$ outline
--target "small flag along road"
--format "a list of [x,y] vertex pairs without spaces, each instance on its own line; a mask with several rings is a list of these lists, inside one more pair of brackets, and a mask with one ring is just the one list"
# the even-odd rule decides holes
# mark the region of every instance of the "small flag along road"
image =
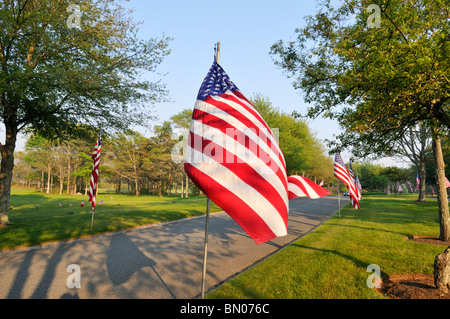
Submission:
[[[107,299],[144,299],[153,298],[162,299],[183,298],[187,299],[199,297],[201,289],[205,216],[192,218],[83,239],[0,253],[0,299],[27,299],[31,298],[48,299],[73,298],[88,299],[98,298]],[[297,198],[290,201],[288,235],[258,245],[243,231],[241,227],[224,212],[212,214],[209,227],[209,234],[206,290],[213,288],[238,273],[250,267],[315,228],[338,211],[338,196],[328,196],[321,199]],[[341,208],[348,202],[348,198],[341,197]]]

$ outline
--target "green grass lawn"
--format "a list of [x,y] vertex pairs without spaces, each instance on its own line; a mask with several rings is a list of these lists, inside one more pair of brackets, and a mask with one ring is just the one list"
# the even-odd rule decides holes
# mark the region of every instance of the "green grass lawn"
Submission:
[[[9,216],[11,224],[6,227],[0,228],[0,251],[15,248],[32,246],[50,242],[79,238],[107,232],[118,231],[148,224],[170,221],[205,214],[206,210],[206,196],[185,198],[176,197],[144,195],[138,197],[131,194],[121,194],[109,193],[100,191],[97,197],[97,203],[94,219],[94,227],[90,230],[92,211],[91,205],[88,201],[86,196],[64,195],[45,194],[29,189],[12,188],[10,207],[14,207],[10,211]],[[221,211],[219,207],[211,202],[211,212]],[[84,199],[84,207],[79,206]],[[98,204],[103,200],[103,205]],[[40,209],[35,209],[38,204]]]
[[397,274],[416,273],[433,274],[434,257],[448,247],[414,242],[406,240],[407,236],[416,235],[424,235],[439,236],[439,219],[436,199],[428,198],[426,203],[414,203],[418,195],[412,194],[398,197],[388,196],[365,196],[361,202],[361,210],[354,210],[349,204],[341,212],[341,218],[336,215],[314,230],[278,253],[233,279],[207,295],[208,298],[284,298],[314,298],[329,299],[344,298],[386,298],[374,289],[367,288],[367,277],[373,273],[367,273],[367,267],[372,264],[379,265],[382,277]]

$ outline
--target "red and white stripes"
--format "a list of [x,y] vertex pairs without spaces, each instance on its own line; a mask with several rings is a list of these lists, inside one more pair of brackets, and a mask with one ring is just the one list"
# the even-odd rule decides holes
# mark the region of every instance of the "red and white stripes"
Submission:
[[89,192],[89,200],[92,204],[92,209],[95,210],[96,199],[98,183],[98,176],[100,159],[101,151],[101,129],[99,135],[99,136],[97,141],[92,155],[93,161],[93,166],[90,183]]
[[[220,66],[215,62],[201,88],[193,113],[184,166],[187,173],[194,183],[214,202],[226,212],[259,244],[280,236],[287,235],[288,205],[286,168],[284,157],[275,137],[264,120],[254,107],[237,89]],[[206,88],[205,83],[212,83]],[[211,88],[218,88],[213,92]]]
[[298,197],[308,197],[314,199],[320,198],[331,194],[329,191],[313,182],[312,180],[306,177],[302,176],[293,175],[288,177],[288,188],[289,200]]

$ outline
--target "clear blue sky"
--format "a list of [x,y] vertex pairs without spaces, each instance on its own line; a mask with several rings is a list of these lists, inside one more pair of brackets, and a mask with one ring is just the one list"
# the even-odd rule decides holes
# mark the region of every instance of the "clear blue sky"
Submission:
[[[295,37],[294,30],[304,24],[304,17],[315,13],[316,1],[284,1],[248,0],[220,2],[201,0],[182,1],[178,0],[160,1],[132,0],[124,5],[135,9],[134,16],[137,21],[142,21],[140,37],[160,37],[164,34],[173,38],[170,44],[172,52],[159,67],[158,71],[165,75],[162,79],[169,89],[171,102],[156,104],[154,109],[158,115],[160,123],[185,108],[193,108],[199,88],[212,63],[215,43],[221,41],[220,63],[232,80],[248,98],[259,92],[270,99],[274,106],[285,112],[297,111],[304,114],[306,110],[300,91],[294,90],[290,80],[274,64],[269,52],[270,46],[281,39],[291,39]],[[317,133],[318,138],[323,139],[339,132],[338,126],[335,122],[327,120],[310,121],[310,128]]]
[[[317,0],[232,0],[225,2],[201,0],[169,0],[163,1],[141,0],[131,0],[123,5],[135,9],[134,14],[136,21],[142,21],[140,36],[144,38],[167,36],[174,38],[170,45],[172,52],[159,67],[158,71],[166,75],[162,79],[169,89],[171,102],[156,104],[154,109],[159,118],[155,125],[186,108],[193,108],[199,88],[213,61],[215,43],[221,41],[220,64],[244,95],[251,97],[257,92],[269,98],[273,105],[284,112],[290,113],[295,110],[302,114],[306,114],[307,106],[302,97],[302,92],[293,88],[291,80],[284,75],[282,70],[275,66],[269,52],[271,46],[279,40],[295,40],[295,29],[305,25],[305,17],[317,13]],[[315,120],[308,120],[309,126],[319,139],[332,138],[342,132],[336,122],[328,119],[319,118]],[[404,166],[405,164],[394,158],[386,158],[377,162],[387,166]],[[342,152],[344,161],[348,161],[350,156],[349,152]],[[336,0],[337,4],[343,0]]]

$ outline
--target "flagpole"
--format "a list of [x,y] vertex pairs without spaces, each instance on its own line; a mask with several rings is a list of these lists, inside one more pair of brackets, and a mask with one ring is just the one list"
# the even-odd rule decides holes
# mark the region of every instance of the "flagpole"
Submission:
[[[206,219],[205,226],[204,251],[203,261],[202,280],[201,295],[201,299],[204,299],[205,292],[206,278],[206,267],[207,261],[208,239],[209,230],[210,208],[210,199],[208,196],[207,201]],[[214,55],[216,63],[219,63],[220,53],[220,42],[217,42],[214,49]]]
[[340,201],[340,181],[338,178],[338,195],[339,211],[339,219],[340,217],[340,212],[341,208]]
[[96,192],[94,200],[95,203],[93,208],[92,209],[91,225],[91,231],[93,228],[94,216],[95,212],[96,200],[98,192],[98,184],[97,182]]
[[203,264],[202,279],[201,298],[204,299],[205,290],[206,276],[206,268],[207,258],[208,238],[209,229],[210,209],[210,200],[211,199],[207,198],[207,203],[206,218],[205,229],[204,250]]

